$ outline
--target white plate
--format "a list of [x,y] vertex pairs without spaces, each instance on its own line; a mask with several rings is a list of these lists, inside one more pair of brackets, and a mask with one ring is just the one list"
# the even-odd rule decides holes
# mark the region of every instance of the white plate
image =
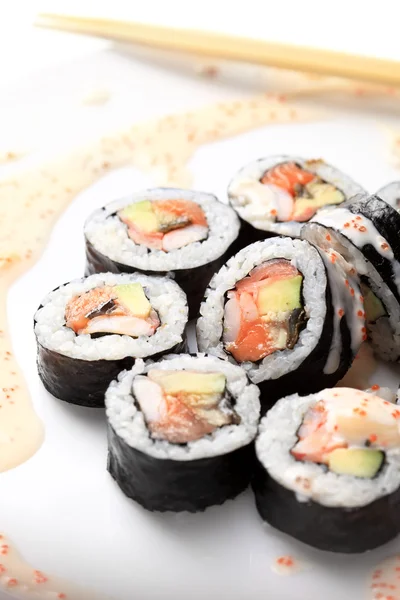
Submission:
[[[193,599],[266,600],[329,600],[362,598],[368,571],[382,558],[400,550],[400,540],[362,556],[344,556],[314,551],[263,525],[255,509],[252,493],[247,491],[235,500],[200,514],[152,514],[125,498],[106,471],[106,449],[104,411],[70,406],[53,398],[43,389],[36,372],[32,316],[42,297],[59,284],[82,275],[84,267],[83,222],[88,213],[109,200],[152,184],[148,177],[133,169],[121,169],[78,196],[56,225],[49,244],[40,261],[14,285],[9,295],[8,308],[14,349],[29,384],[35,407],[45,424],[47,438],[38,453],[27,463],[0,476],[0,527],[35,568],[66,578],[120,600]],[[155,65],[145,65],[108,52],[62,69],[49,72],[23,85],[25,95],[30,94],[36,111],[49,112],[57,133],[48,133],[49,140],[59,138],[71,127],[65,114],[74,116],[77,127],[67,141],[103,130],[104,126],[220,99],[234,95],[230,87],[186,77],[178,72],[167,74]],[[191,161],[196,187],[224,195],[226,184],[233,171],[243,163],[259,156],[284,152],[312,157],[323,157],[348,173],[372,191],[397,175],[386,161],[385,135],[373,120],[373,112],[357,117],[352,106],[330,121],[268,127],[202,148]],[[95,71],[97,84],[107,84],[115,94],[109,106],[83,109],[71,104],[82,85],[92,78]],[[289,577],[280,577],[270,569],[276,557],[283,554],[291,554],[310,563],[310,569]],[[400,372],[381,364],[372,378],[375,383],[397,387]],[[22,97],[12,98],[3,100],[3,107],[12,101],[15,114],[28,108]],[[49,100],[49,93],[59,100]]]

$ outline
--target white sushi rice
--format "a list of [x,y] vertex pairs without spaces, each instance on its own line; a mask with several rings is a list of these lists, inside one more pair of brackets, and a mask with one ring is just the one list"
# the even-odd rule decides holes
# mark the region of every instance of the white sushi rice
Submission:
[[[255,385],[250,384],[244,371],[239,367],[211,356],[199,354],[197,356],[183,355],[168,355],[160,361],[155,363],[138,360],[130,371],[125,371],[119,375],[118,380],[111,383],[105,395],[106,413],[109,423],[119,437],[132,447],[156,458],[186,461],[226,454],[250,443],[256,436],[260,413],[259,390]],[[152,368],[164,370],[194,370],[204,372],[220,372],[226,376],[228,390],[235,399],[234,411],[242,418],[240,424],[224,426],[198,440],[183,445],[170,443],[164,440],[155,440],[151,438],[142,413],[136,406],[133,395],[132,386],[135,376],[148,373]]]
[[[127,274],[117,275],[109,273],[103,273],[76,280],[60,287],[46,296],[35,315],[35,332],[38,342],[46,348],[72,358],[91,361],[103,359],[108,360],[116,360],[128,357],[147,357],[159,352],[164,352],[182,341],[188,315],[186,295],[176,283],[168,278],[154,277],[138,274]],[[135,338],[125,335],[108,335],[93,339],[88,334],[78,335],[65,325],[65,312],[67,303],[74,297],[95,288],[139,282],[143,287],[152,307],[158,314],[161,324],[152,336]]]
[[289,452],[298,441],[297,432],[308,409],[324,397],[324,389],[317,394],[302,398],[296,394],[282,399],[275,405],[261,421],[256,446],[257,457],[272,478],[286,488],[295,492],[299,501],[313,500],[324,506],[335,507],[359,507],[367,505],[379,498],[395,491],[400,485],[400,448],[385,449],[385,465],[375,478],[371,479],[353,477],[349,475],[338,475],[315,463],[297,461]]
[[327,310],[325,297],[327,284],[326,272],[321,258],[316,249],[306,242],[287,238],[272,238],[252,244],[243,249],[228,261],[212,279],[206,292],[205,299],[200,308],[200,317],[197,322],[197,333],[199,350],[223,357],[227,357],[222,339],[224,312],[227,291],[234,288],[237,282],[247,276],[252,269],[264,262],[276,258],[288,259],[303,275],[303,288],[304,307],[308,319],[306,327],[302,330],[294,348],[275,352],[265,358],[259,363],[245,362],[241,364],[253,383],[259,383],[267,379],[276,379],[289,372],[297,369],[317,345],[321,337]]
[[337,169],[321,160],[309,161],[297,156],[283,155],[276,155],[254,161],[241,168],[232,179],[228,187],[228,196],[232,205],[238,213],[240,217],[258,229],[268,231],[276,232],[284,235],[299,236],[303,223],[293,221],[283,222],[278,222],[270,215],[270,211],[263,209],[262,203],[254,202],[254,198],[236,191],[241,189],[243,184],[259,182],[267,170],[271,169],[280,164],[287,162],[294,162],[307,171],[314,173],[322,179],[338,188],[344,195],[346,200],[357,193],[366,191],[362,187],[348,176]]
[[[177,269],[189,269],[204,265],[220,257],[224,253],[237,237],[240,227],[239,220],[234,210],[220,202],[214,195],[188,190],[169,188],[159,188],[136,193],[127,198],[115,201],[94,212],[87,221],[84,229],[86,238],[99,252],[116,262],[145,271],[173,271]],[[131,204],[148,200],[167,200],[176,199],[189,200],[197,203],[204,211],[208,224],[209,229],[207,239],[167,252],[154,249],[150,250],[145,246],[137,244],[128,236],[127,227],[115,213]]]

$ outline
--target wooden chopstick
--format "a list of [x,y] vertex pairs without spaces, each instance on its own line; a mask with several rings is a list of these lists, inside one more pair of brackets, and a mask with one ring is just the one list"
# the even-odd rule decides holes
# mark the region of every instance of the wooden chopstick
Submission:
[[340,77],[391,86],[400,86],[400,62],[396,61],[348,54],[328,50],[295,46],[195,30],[170,28],[139,23],[47,13],[38,14],[35,25],[42,27],[68,31],[127,42],[214,58],[259,64],[291,70],[314,73],[322,75]]

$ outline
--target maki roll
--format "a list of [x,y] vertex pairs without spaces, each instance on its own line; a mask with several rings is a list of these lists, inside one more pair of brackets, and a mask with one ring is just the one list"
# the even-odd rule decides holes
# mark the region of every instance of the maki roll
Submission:
[[340,256],[357,271],[360,277],[361,296],[363,305],[359,310],[365,314],[369,336],[377,353],[386,360],[397,360],[400,355],[400,243],[399,235],[400,227],[400,214],[392,207],[376,196],[361,194],[356,196],[337,209],[322,211],[302,228],[302,237],[318,246],[324,254]]
[[355,194],[364,191],[362,187],[340,171],[322,160],[307,160],[299,157],[282,155],[268,157],[251,162],[238,171],[229,184],[228,195],[230,202],[239,215],[244,224],[241,236],[247,236],[247,243],[265,238],[270,233],[299,237],[302,223],[309,221],[322,207],[339,205]]
[[171,188],[160,188],[137,193],[125,199],[113,202],[94,212],[85,223],[85,232],[87,263],[86,274],[108,271],[115,273],[134,272],[172,276],[187,294],[191,315],[196,314],[205,289],[212,276],[228,257],[229,247],[237,238],[240,226],[239,220],[232,209],[218,201],[216,197],[210,194]]
[[398,508],[400,497],[400,411],[396,405],[370,393],[348,388],[334,388],[306,397],[295,395],[281,399],[261,421],[256,445],[257,465],[253,485],[257,508],[262,518],[274,527],[311,546],[332,552],[357,553],[375,548],[396,537],[400,530],[400,514]]
[[[318,251],[306,242],[289,238],[272,238],[267,240],[256,242],[233,256],[212,280],[200,309],[200,317],[197,322],[197,337],[200,350],[223,357],[242,365],[252,382],[260,385],[262,406],[264,411],[279,398],[290,393],[297,392],[306,394],[336,383],[346,373],[359,346],[351,348],[351,336],[345,311],[339,321],[339,339],[334,338],[334,325],[336,318],[332,301],[332,294],[324,263]],[[361,344],[361,331],[358,339]]]
[[400,210],[400,181],[394,181],[379,189],[376,193],[376,197],[377,196],[382,199],[389,204],[398,211]]
[[137,358],[159,356],[172,350],[179,351],[185,349],[184,334],[188,313],[186,296],[176,283],[167,278],[151,277],[139,274],[121,275],[105,273],[73,281],[54,290],[42,302],[34,317],[34,327],[37,343],[37,362],[39,375],[46,389],[56,397],[70,403],[93,407],[104,407],[104,394],[109,384],[122,369],[131,368]]
[[154,511],[200,511],[212,505],[220,504],[242,492],[249,484],[254,464],[254,450],[253,443],[257,430],[260,412],[259,393],[257,386],[250,384],[244,371],[239,367],[214,357],[199,354],[195,355],[170,355],[156,363],[138,361],[133,368],[120,374],[117,381],[112,382],[106,394],[106,410],[108,422],[108,470],[125,495],[140,503],[144,508]]

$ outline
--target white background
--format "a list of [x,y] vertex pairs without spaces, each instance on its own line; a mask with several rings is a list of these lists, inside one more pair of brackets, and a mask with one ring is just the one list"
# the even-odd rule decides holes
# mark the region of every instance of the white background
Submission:
[[[203,515],[152,515],[125,499],[105,471],[106,449],[103,414],[59,403],[45,393],[36,375],[32,314],[47,290],[83,273],[82,222],[89,211],[111,199],[152,183],[135,169],[124,169],[110,175],[77,198],[58,223],[42,260],[14,286],[8,301],[15,350],[29,382],[36,407],[46,426],[46,440],[41,450],[27,464],[0,476],[0,526],[35,567],[115,595],[120,600],[139,600],[217,598],[233,600],[320,600],[322,593],[326,600],[362,600],[365,576],[378,559],[400,549],[398,541],[364,557],[337,557],[312,551],[260,525],[250,491],[222,507],[212,508]],[[221,84],[198,78],[192,70],[153,60],[142,60],[131,53],[98,40],[88,40],[64,34],[33,31],[28,26],[33,10],[31,3],[14,2],[3,9],[0,21],[0,49],[3,92],[0,98],[0,143],[31,144],[38,156],[137,120],[260,90],[263,82],[250,80],[248,89],[236,78],[226,78]],[[197,26],[268,38],[400,58],[395,3],[381,3],[370,8],[363,3],[332,4],[304,2],[271,4],[248,1],[244,4],[204,1],[197,4],[186,2],[149,2],[128,11],[123,3],[113,2],[114,15],[186,26]],[[400,175],[388,162],[384,124],[399,121],[395,110],[354,99],[336,112],[333,118],[311,124],[273,126],[201,149],[192,160],[196,186],[223,194],[227,177],[241,163],[261,155],[284,152],[325,157],[371,190]],[[269,570],[276,555],[291,552],[313,563],[312,571],[282,579]],[[110,89],[111,101],[103,107],[83,107],[79,100],[86,90],[97,87]],[[93,3],[78,2],[79,12],[92,11]],[[98,1],[96,9],[110,15],[110,9]],[[384,372],[374,381],[385,382]],[[2,167],[3,173],[20,167]]]

